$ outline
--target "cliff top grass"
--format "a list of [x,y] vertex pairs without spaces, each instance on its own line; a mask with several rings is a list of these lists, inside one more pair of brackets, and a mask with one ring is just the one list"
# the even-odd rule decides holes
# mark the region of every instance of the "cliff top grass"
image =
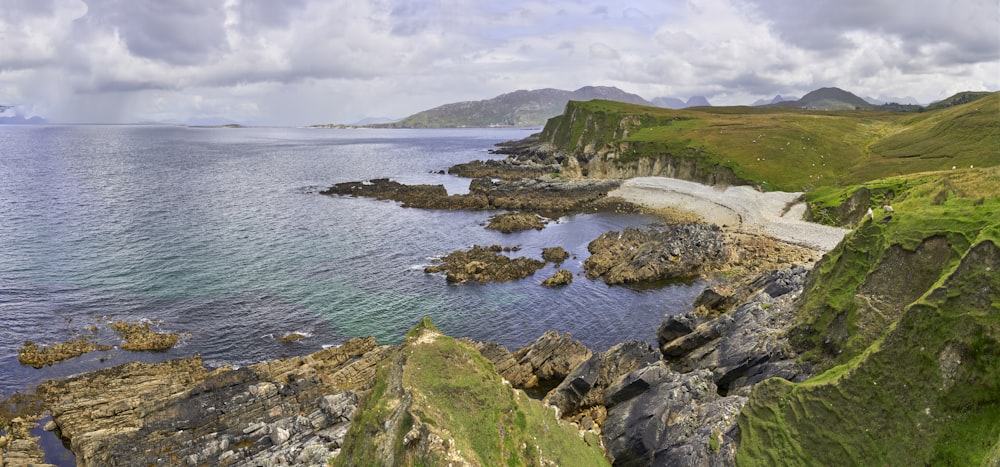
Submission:
[[549,121],[541,135],[541,140],[552,144],[561,151],[578,154],[611,151],[621,162],[665,154],[694,158],[701,164],[729,167],[738,176],[767,190],[805,191],[824,186],[848,186],[890,176],[973,166],[984,167],[1000,164],[1000,93],[993,93],[972,102],[917,114],[876,111],[819,111],[778,107],[708,107],[674,110],[605,101],[571,102],[564,114]]
[[[854,195],[863,189],[875,194],[856,209],[876,206],[874,220],[863,220],[849,236],[819,264],[804,292],[798,319],[792,330],[793,345],[806,351],[803,357],[825,372],[800,384],[773,379],[756,386],[739,420],[742,436],[738,460],[741,465],[919,464],[952,465],[995,465],[1000,459],[1000,369],[1000,273],[1000,166],[914,174],[875,180],[862,187],[817,190],[809,195],[814,204],[833,208],[859,198]],[[895,212],[883,212],[879,207],[889,197]]]
[[[445,465],[451,462],[467,462],[473,465],[608,465],[596,435],[581,436],[577,428],[557,420],[554,411],[505,383],[490,363],[471,345],[439,333],[426,317],[419,325],[409,332],[396,357],[387,359],[379,372],[374,389],[366,398],[345,442],[345,447],[336,462],[351,465]],[[379,449],[392,451],[391,460],[379,454]]]

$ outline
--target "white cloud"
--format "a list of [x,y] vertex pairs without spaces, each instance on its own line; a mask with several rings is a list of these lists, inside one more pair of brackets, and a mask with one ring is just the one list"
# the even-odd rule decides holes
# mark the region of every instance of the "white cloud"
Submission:
[[[613,85],[645,97],[706,95],[714,104],[741,104],[777,94],[801,94],[822,86],[838,86],[861,95],[911,95],[925,102],[962,90],[996,90],[1000,85],[1000,26],[994,0],[892,2],[888,0],[767,0],[686,0],[640,4],[587,0],[492,2],[445,0],[435,2],[319,0],[185,0],[177,3],[152,0],[5,0],[0,16],[0,103],[33,105],[52,119],[66,121],[127,121],[208,116],[265,123],[290,124],[357,120],[366,116],[399,117],[448,102],[488,98],[512,90],[551,87],[571,89],[586,85]],[[200,106],[192,105],[193,95],[203,96]]]

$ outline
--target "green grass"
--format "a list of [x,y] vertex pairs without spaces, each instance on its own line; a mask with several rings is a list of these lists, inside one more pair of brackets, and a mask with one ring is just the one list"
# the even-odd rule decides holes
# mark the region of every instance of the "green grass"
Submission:
[[605,101],[570,102],[564,115],[551,119],[540,135],[541,141],[549,142],[561,152],[583,155],[613,153],[619,163],[666,154],[694,159],[700,167],[715,166],[727,167],[743,179],[769,190],[805,191],[824,186],[844,187],[890,176],[973,166],[986,167],[1000,164],[1000,93],[994,93],[976,101],[944,109],[916,114],[873,111],[812,111],[785,108],[715,107],[674,110]]
[[[1000,195],[1000,168],[916,174],[871,182],[870,188],[892,188],[896,212],[888,222],[880,211],[875,221],[862,224],[818,265],[806,288],[792,340],[823,373],[802,383],[771,379],[755,387],[739,421],[742,436],[738,459],[739,465],[978,465],[995,458],[1000,431],[1000,300]],[[901,300],[899,314],[871,327],[873,312],[862,295],[870,294],[880,274],[894,276],[887,284],[899,288],[882,290],[886,302]],[[928,244],[928,238],[946,246],[933,261],[916,268],[917,262],[900,259]],[[850,197],[852,189],[818,191],[812,201],[831,206]],[[928,284],[924,290],[905,290],[912,283]]]
[[[375,387],[365,400],[350,430],[341,455],[335,460],[344,465],[372,465],[387,462],[378,450],[394,452],[393,461],[399,465],[446,465],[450,460],[442,449],[423,451],[402,445],[403,437],[414,427],[424,427],[448,443],[452,452],[475,464],[519,466],[526,465],[609,465],[596,438],[582,439],[576,428],[557,421],[552,409],[505,384],[489,362],[469,344],[438,333],[429,319],[425,319],[409,332],[396,357],[388,359],[379,371]],[[400,417],[402,421],[394,433],[386,433],[384,429]]]

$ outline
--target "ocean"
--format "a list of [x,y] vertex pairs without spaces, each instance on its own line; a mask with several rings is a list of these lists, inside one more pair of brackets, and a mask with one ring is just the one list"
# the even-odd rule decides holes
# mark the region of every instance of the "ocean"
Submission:
[[[700,281],[635,288],[608,285],[581,275],[588,242],[607,231],[656,221],[646,216],[601,213],[570,216],[555,220],[542,231],[503,234],[483,228],[492,212],[439,211],[402,208],[395,202],[318,195],[318,190],[339,182],[387,177],[405,183],[444,184],[450,193],[467,192],[469,180],[438,173],[459,162],[498,157],[487,152],[498,142],[523,138],[538,129],[475,129],[413,130],[260,128],[194,128],[170,126],[24,126],[0,126],[0,396],[30,388],[41,381],[133,361],[158,361],[200,354],[208,366],[239,365],[309,353],[360,336],[374,335],[381,343],[394,344],[426,314],[447,335],[501,343],[514,350],[550,330],[570,333],[596,352],[632,338],[655,343],[655,331],[665,314],[685,311],[704,286]],[[563,266],[577,276],[571,285],[551,290],[539,284],[556,270],[550,265],[529,278],[509,283],[448,285],[442,275],[423,273],[431,259],[474,244],[520,246],[519,255],[540,258],[541,248],[561,246],[573,255]],[[28,340],[42,345],[67,341],[95,326],[100,343],[119,343],[107,326],[108,321],[151,321],[157,330],[182,333],[180,343],[165,352],[97,351],[38,370],[18,363],[17,350]],[[283,344],[277,338],[295,331],[309,337]]]

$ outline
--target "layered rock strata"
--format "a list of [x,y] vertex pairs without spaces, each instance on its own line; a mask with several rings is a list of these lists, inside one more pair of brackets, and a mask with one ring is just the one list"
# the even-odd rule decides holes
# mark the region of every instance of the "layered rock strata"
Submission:
[[58,432],[76,454],[78,465],[232,465],[321,464],[336,453],[358,401],[358,393],[367,389],[374,377],[375,365],[391,352],[391,347],[378,346],[373,338],[359,339],[306,356],[272,361],[241,368],[206,369],[198,356],[156,364],[132,363],[64,380],[45,382],[36,391],[52,414]]

